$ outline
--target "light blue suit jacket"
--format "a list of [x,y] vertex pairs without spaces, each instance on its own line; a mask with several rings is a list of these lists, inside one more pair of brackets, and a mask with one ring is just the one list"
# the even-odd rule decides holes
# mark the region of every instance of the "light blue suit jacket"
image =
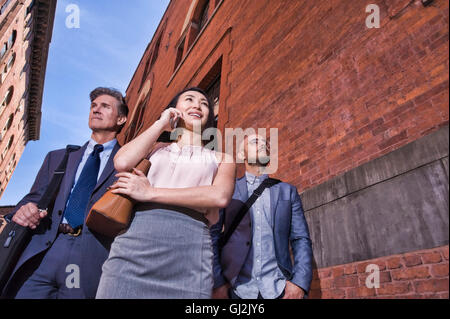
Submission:
[[[307,223],[304,214],[301,199],[295,186],[282,182],[270,188],[271,204],[271,213],[273,220],[274,243],[277,262],[280,269],[287,279],[307,292],[309,291],[312,278],[312,247]],[[217,224],[211,226],[211,233],[214,252],[214,288],[218,287],[227,282],[234,282],[244,264],[251,245],[252,237],[252,221],[248,211],[225,246],[219,251],[218,242],[223,228],[227,231],[236,215],[248,198],[248,193],[245,175],[237,180],[234,193],[230,204],[227,208],[220,211],[220,218]],[[291,244],[294,262],[292,263],[288,244]]]

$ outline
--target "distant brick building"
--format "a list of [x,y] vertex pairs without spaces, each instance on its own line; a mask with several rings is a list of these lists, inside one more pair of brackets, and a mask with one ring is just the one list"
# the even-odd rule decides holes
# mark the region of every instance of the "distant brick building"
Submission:
[[9,213],[13,210],[15,206],[11,205],[7,205],[9,206],[0,206],[0,216],[3,216]]
[[[122,142],[130,140],[154,122],[175,93],[185,87],[195,85],[204,88],[215,102],[218,128],[277,127],[279,131],[279,169],[274,176],[297,186],[301,196],[313,243],[315,269],[310,298],[449,298],[448,267],[449,218],[448,209],[448,78],[449,57],[448,52],[449,3],[445,0],[426,1],[398,0],[349,1],[345,0],[293,1],[172,0],[143,56],[127,89],[127,98],[131,111],[130,121],[120,137]],[[380,288],[367,288],[367,264],[377,264],[380,271]],[[368,4],[376,4],[380,10],[380,28],[366,28]]]
[[0,206],[0,233],[1,233],[6,225],[6,221],[4,220],[3,216],[9,213],[13,210],[15,206]]
[[56,4],[56,0],[0,0],[0,199],[22,154],[25,146],[29,140],[38,140],[40,134],[41,106],[49,44],[51,39]]

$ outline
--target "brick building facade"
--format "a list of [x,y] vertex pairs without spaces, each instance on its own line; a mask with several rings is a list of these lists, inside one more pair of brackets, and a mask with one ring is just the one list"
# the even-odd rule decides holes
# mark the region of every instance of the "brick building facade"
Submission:
[[6,221],[4,219],[4,215],[8,214],[9,212],[13,210],[15,206],[10,205],[8,206],[0,206],[0,233],[1,233],[6,225]]
[[[172,0],[167,9],[133,76],[126,93],[131,112],[130,121],[120,137],[122,142],[132,139],[155,121],[174,94],[185,87],[194,85],[204,88],[216,103],[217,126],[223,132],[225,128],[279,128],[279,169],[273,176],[296,186],[301,196],[313,243],[315,269],[310,298],[448,298],[448,145],[448,78],[448,49],[449,5],[447,0],[294,1]],[[380,272],[380,288],[366,288],[367,264],[378,264]],[[376,4],[380,10],[380,28],[369,28],[365,25],[368,4]]]
[[40,134],[41,106],[49,44],[51,39],[56,4],[56,0],[0,0],[0,149],[0,199],[24,150],[25,146],[29,140],[38,140]]

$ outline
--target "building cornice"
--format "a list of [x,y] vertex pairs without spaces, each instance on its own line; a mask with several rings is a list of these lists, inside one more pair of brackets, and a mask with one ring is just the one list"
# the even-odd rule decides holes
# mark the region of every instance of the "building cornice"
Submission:
[[40,136],[40,132],[42,101],[45,77],[48,56],[49,46],[51,40],[57,0],[37,0],[33,9],[33,20],[34,25],[33,38],[30,59],[30,71],[28,86],[28,99],[27,120],[27,130],[28,128],[27,140],[38,140]]

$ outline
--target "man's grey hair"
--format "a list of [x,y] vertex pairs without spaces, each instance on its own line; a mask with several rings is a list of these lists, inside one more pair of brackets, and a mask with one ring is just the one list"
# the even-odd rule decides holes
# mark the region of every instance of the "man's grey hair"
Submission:
[[90,94],[90,101],[92,102],[98,97],[102,95],[107,95],[111,96],[115,98],[119,101],[119,105],[118,110],[120,115],[124,115],[126,118],[128,115],[128,107],[124,98],[120,91],[116,89],[112,88],[100,87],[95,88]]

